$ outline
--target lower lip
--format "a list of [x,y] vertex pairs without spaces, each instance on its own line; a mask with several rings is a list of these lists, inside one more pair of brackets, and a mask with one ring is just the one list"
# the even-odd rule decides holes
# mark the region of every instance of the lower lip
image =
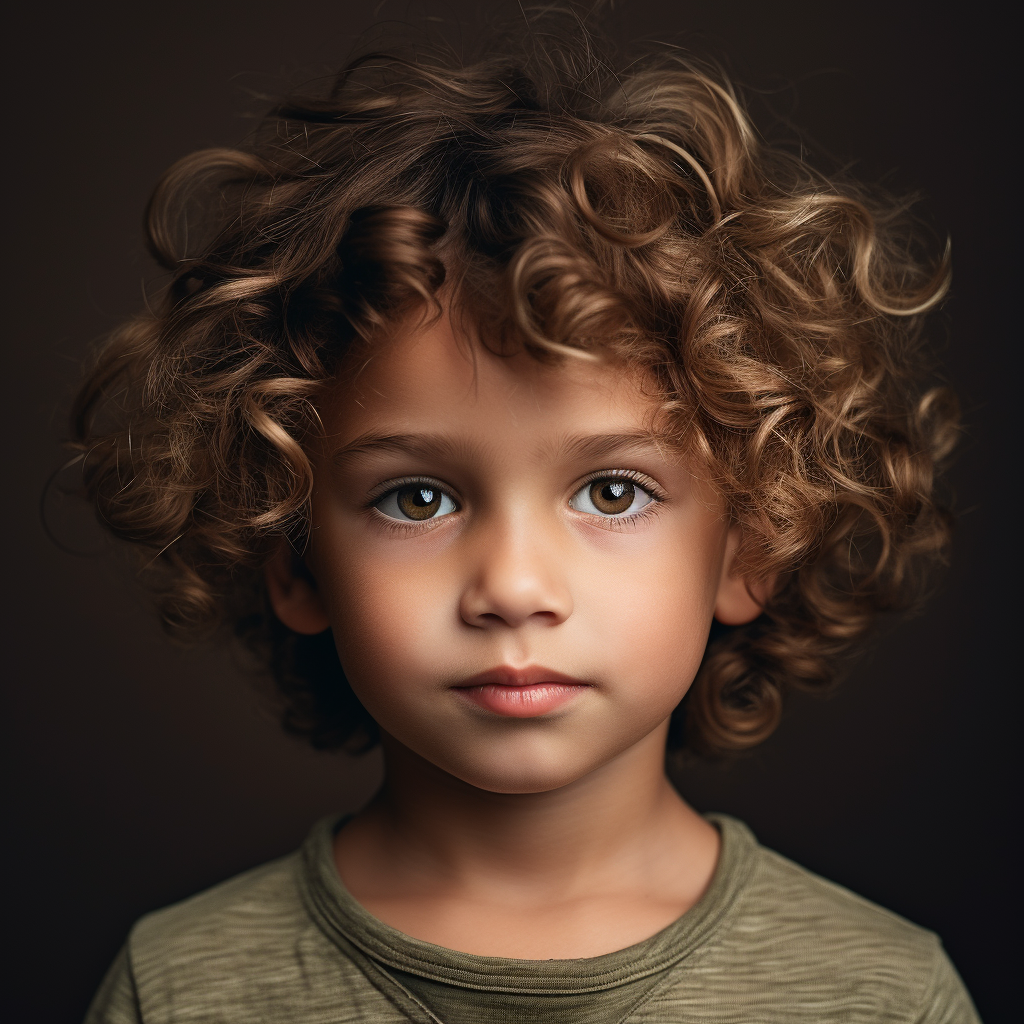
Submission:
[[542,682],[533,685],[515,686],[491,684],[480,686],[458,688],[458,692],[478,706],[493,713],[507,717],[522,718],[538,717],[555,711],[589,688],[589,686]]

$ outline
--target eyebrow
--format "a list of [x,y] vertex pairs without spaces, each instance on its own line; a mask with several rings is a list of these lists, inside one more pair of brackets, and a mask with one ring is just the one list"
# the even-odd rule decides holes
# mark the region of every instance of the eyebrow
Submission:
[[[339,465],[383,455],[397,455],[421,458],[439,458],[451,459],[466,455],[472,447],[464,441],[442,434],[386,434],[369,432],[335,450],[331,457],[333,462]],[[567,435],[545,447],[545,454],[575,461],[588,461],[612,455],[655,451],[664,452],[667,440],[655,431],[639,430],[612,433]]]
[[666,446],[666,437],[651,430],[639,430],[601,434],[574,435],[563,438],[555,448],[557,452],[573,460],[586,461],[616,454],[625,454],[655,451],[662,452]]
[[417,457],[450,457],[461,451],[465,447],[451,438],[440,434],[380,434],[371,432],[360,436],[350,443],[342,446],[332,453],[332,461],[340,465],[366,458],[382,455],[403,455]]

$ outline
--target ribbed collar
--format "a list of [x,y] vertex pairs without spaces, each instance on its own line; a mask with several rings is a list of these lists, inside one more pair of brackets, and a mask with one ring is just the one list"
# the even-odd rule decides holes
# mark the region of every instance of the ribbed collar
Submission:
[[410,937],[374,917],[353,898],[337,874],[332,847],[333,836],[345,819],[337,816],[318,821],[301,850],[300,884],[306,906],[317,925],[332,942],[347,953],[353,945],[379,965],[446,985],[512,995],[562,995],[595,992],[634,982],[668,969],[700,948],[725,919],[749,878],[758,843],[743,823],[723,815],[707,815],[723,837],[720,855],[712,881],[702,898],[679,919],[651,937],[628,948],[588,959],[530,960],[470,955]]

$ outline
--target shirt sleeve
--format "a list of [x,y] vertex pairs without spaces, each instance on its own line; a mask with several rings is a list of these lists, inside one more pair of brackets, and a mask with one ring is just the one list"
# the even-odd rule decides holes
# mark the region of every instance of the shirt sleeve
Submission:
[[88,1010],[84,1024],[143,1024],[135,983],[132,973],[127,943],[121,950],[107,973]]
[[930,983],[921,1004],[918,1014],[914,1019],[915,1024],[982,1024],[966,988],[940,944],[936,951],[936,962]]

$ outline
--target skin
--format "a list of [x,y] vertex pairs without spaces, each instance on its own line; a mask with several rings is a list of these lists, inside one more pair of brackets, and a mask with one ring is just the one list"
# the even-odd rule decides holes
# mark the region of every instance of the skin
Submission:
[[[458,332],[447,315],[428,326],[415,320],[375,347],[372,359],[342,376],[320,407],[325,439],[313,454],[315,481],[308,563],[316,585],[294,575],[284,550],[267,571],[273,607],[286,626],[306,634],[332,627],[342,664],[353,689],[381,727],[387,777],[380,792],[335,838],[338,873],[355,898],[379,919],[416,938],[468,953],[529,959],[591,957],[629,946],[669,925],[696,903],[712,879],[719,851],[718,832],[680,799],[664,773],[668,718],[691,683],[701,660],[713,615],[731,625],[754,619],[761,607],[744,581],[730,572],[739,538],[716,491],[677,454],[657,442],[658,407],[622,367],[608,362],[569,360],[550,367],[523,353],[500,358]],[[546,714],[523,718],[496,714],[473,703],[459,684],[496,667],[544,667],[586,683],[568,701]],[[430,520],[404,522],[393,489],[411,480],[448,497]],[[638,511],[610,516],[586,501],[594,477],[613,483],[629,476]]]

